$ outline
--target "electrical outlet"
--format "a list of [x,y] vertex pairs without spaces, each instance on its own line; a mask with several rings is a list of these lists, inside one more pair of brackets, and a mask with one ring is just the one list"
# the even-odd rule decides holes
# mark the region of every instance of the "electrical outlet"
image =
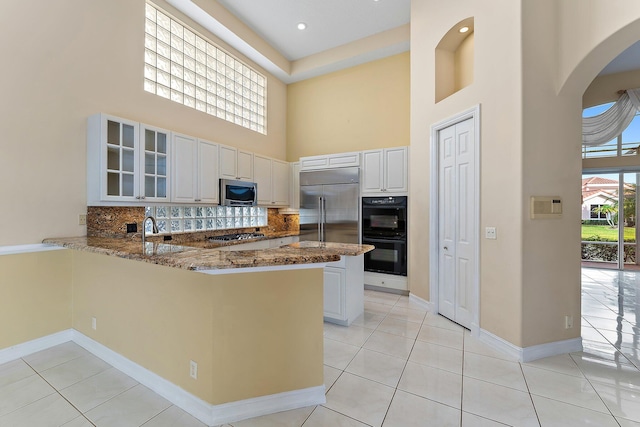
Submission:
[[97,321],[96,317],[92,317],[92,329],[95,330],[97,329]]
[[197,379],[197,375],[198,367],[196,362],[192,360],[190,362],[190,375],[193,379]]
[[85,214],[79,214],[78,219],[78,224],[81,225],[86,225],[87,217],[87,215]]
[[571,315],[567,315],[566,317],[565,315],[565,329],[569,329],[573,328],[573,318]]
[[485,238],[488,239],[497,239],[497,232],[496,227],[485,227]]

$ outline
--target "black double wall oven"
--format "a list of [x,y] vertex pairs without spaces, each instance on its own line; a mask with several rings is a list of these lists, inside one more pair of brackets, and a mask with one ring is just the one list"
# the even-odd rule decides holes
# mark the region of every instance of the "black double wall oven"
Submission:
[[365,271],[405,276],[407,275],[407,196],[386,196],[384,197],[362,197],[362,243],[374,245],[375,249],[365,254],[364,263]]

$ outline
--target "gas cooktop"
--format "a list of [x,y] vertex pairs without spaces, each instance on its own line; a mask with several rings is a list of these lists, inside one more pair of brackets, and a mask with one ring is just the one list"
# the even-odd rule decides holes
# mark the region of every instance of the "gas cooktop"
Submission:
[[236,233],[230,234],[209,237],[208,241],[224,241],[245,240],[257,238],[264,237],[264,233]]

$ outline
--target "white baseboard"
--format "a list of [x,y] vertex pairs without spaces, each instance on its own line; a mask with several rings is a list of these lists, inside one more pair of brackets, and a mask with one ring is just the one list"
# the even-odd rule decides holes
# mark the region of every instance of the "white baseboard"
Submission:
[[268,414],[326,403],[325,390],[325,385],[320,386],[254,398],[213,406],[213,425],[233,422]]
[[217,425],[283,411],[309,406],[322,404],[326,402],[324,385],[253,398],[217,405],[213,405],[204,401],[154,373],[72,328],[58,333],[4,349],[0,351],[0,364],[2,364],[69,341],[73,341],[97,357],[103,360],[187,412],[207,425]]
[[419,297],[412,293],[410,293],[409,296],[410,301],[420,306],[426,310],[430,313],[436,313],[435,307],[433,303],[429,301],[423,299]]
[[211,412],[212,405],[189,393],[163,378],[94,340],[79,332],[74,330],[73,337],[73,341],[91,353],[137,381],[206,424],[210,424]]
[[527,362],[546,357],[562,354],[583,351],[582,337],[572,339],[559,341],[532,346],[524,348],[521,361]]
[[522,348],[515,345],[485,330],[479,329],[478,339],[491,347],[508,355],[521,362],[527,362],[542,358],[579,351],[582,351],[582,338],[578,338],[567,340],[548,343]]
[[23,357],[36,352],[73,340],[73,329],[70,329],[59,332],[10,347],[0,350],[0,365]]

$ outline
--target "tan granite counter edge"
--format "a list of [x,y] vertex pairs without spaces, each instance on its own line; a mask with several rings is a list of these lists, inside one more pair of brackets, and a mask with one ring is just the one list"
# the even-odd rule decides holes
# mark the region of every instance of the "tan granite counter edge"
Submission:
[[145,254],[143,254],[141,242],[129,239],[89,237],[78,237],[45,239],[42,243],[60,246],[70,249],[96,253],[172,267],[196,271],[204,270],[247,268],[322,263],[338,261],[341,255],[350,256],[357,256],[374,249],[371,245],[346,244],[309,242],[295,243],[284,247],[258,250],[225,251],[159,243],[147,243]]

